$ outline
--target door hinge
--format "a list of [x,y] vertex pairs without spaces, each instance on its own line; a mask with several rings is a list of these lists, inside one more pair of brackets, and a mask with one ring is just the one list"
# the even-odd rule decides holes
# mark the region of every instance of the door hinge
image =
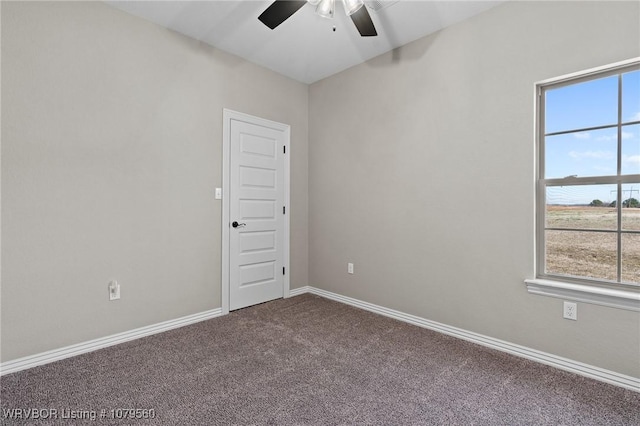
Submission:
[[283,214],[286,214],[286,208],[287,207],[283,206]]
[[285,275],[285,267],[283,267],[283,275]]

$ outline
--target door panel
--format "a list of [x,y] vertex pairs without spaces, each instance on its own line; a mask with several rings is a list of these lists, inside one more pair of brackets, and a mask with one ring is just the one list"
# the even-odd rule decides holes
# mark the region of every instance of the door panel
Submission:
[[238,227],[230,227],[229,246],[229,275],[230,279],[229,308],[232,310],[283,297],[283,277],[284,255],[283,247],[284,229],[284,153],[285,133],[281,130],[253,123],[232,119],[230,125],[230,197],[229,212],[230,222],[238,222]]
[[261,231],[259,232],[244,232],[240,234],[239,251],[241,254],[253,252],[276,251],[276,231]]
[[249,188],[253,187],[258,188],[265,188],[276,189],[276,172],[273,170],[253,167],[241,166],[240,171],[240,179],[242,187]]
[[276,204],[277,200],[266,200],[248,199],[244,198],[239,200],[239,219],[243,221],[253,219],[272,220],[276,220]]
[[252,285],[259,285],[272,282],[275,278],[275,261],[266,261],[268,262],[254,263],[247,265],[240,265],[240,288]]

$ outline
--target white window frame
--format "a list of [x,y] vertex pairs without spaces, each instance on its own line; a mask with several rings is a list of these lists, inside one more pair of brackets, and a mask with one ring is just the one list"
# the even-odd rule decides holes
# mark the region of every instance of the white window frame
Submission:
[[[555,179],[544,179],[544,112],[545,104],[543,94],[546,88],[551,87],[556,88],[630,71],[640,68],[640,57],[535,83],[535,113],[536,173],[536,226],[535,239],[536,245],[535,254],[536,279],[525,279],[529,293],[583,302],[636,311],[640,311],[640,285],[586,278],[555,275],[545,273],[545,234],[546,190],[547,186],[557,186],[562,183],[573,186],[591,184],[617,184],[620,191],[620,186],[625,183],[637,183],[640,179],[640,175],[621,175],[618,169],[618,176],[570,177]],[[617,128],[620,141],[621,121],[619,116],[617,126],[602,126]],[[617,232],[621,232],[619,222]],[[620,245],[617,250],[620,254]],[[620,103],[620,92],[618,96]]]

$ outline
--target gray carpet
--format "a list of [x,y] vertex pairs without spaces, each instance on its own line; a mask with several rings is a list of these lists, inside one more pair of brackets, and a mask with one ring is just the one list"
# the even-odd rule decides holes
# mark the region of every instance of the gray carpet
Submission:
[[[234,312],[229,315],[3,377],[0,386],[1,408],[50,408],[59,410],[57,424],[187,424],[200,425],[257,424],[288,425],[292,424],[455,425],[640,425],[640,394],[572,374],[308,294],[264,304]],[[111,410],[121,408],[154,409],[155,419],[111,419]],[[94,410],[98,417],[97,421],[64,419],[59,417]],[[0,423],[13,423],[3,415]],[[100,419],[103,408],[107,415]]]

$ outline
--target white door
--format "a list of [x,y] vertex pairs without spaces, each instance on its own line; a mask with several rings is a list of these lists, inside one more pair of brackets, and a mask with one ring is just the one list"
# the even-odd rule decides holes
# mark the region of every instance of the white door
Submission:
[[285,192],[285,152],[289,134],[289,128],[280,124],[243,115],[241,119],[231,118],[228,123],[229,149],[229,256],[229,311],[284,297],[285,256],[285,219],[286,215]]

